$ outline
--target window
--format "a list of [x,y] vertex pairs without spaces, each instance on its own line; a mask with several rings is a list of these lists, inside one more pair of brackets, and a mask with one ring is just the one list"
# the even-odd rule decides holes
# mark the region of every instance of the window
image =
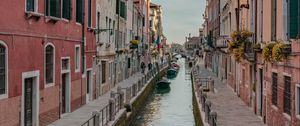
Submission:
[[296,115],[300,116],[300,87],[299,83],[296,87],[296,107],[295,105],[296,109]]
[[37,3],[36,0],[26,0],[26,11],[34,12],[37,11],[37,5],[36,7]]
[[83,22],[83,18],[82,15],[83,17],[83,13],[84,7],[83,9],[84,5],[83,0],[76,0],[76,22],[81,23]]
[[[100,29],[100,12],[97,12],[97,29]],[[100,42],[100,35],[99,34],[95,34],[97,35],[97,42]]]
[[80,70],[80,47],[78,44],[75,48],[75,72],[79,72]]
[[102,84],[106,82],[106,61],[101,61],[102,71]]
[[66,19],[70,20],[71,18],[72,12],[71,8],[72,10],[72,6],[71,1],[73,0],[63,0],[63,1],[62,5],[63,4],[62,8],[63,6],[62,12],[63,10],[62,15],[62,16],[65,20]]
[[46,0],[45,3],[46,9],[45,14],[46,12],[46,16],[58,17],[59,19],[61,16],[61,0]]
[[92,6],[91,0],[88,0],[88,27],[92,27],[92,7],[91,4]]
[[299,0],[288,0],[289,4],[288,2],[288,24],[289,38],[297,38],[297,37],[299,34]]
[[54,47],[51,45],[47,45],[45,51],[45,79],[46,84],[49,84],[54,82]]
[[108,31],[109,42],[111,42],[111,32],[110,32],[112,20],[110,18],[109,21],[109,33]]
[[291,115],[291,77],[285,76],[284,77],[284,100],[283,98],[284,102],[284,113]]
[[277,79],[277,73],[272,73],[272,104],[276,106],[277,106],[277,84],[278,86]]
[[128,68],[129,68],[131,67],[131,63],[130,65],[131,61],[129,57],[127,63],[128,64]]
[[277,26],[276,28],[277,22],[277,0],[272,0],[271,9],[272,7],[271,12],[271,19],[272,17],[271,22],[271,40],[274,41],[276,40],[276,34]]
[[7,85],[7,80],[5,79],[7,79],[6,75],[7,77],[6,73],[7,75],[6,71],[7,73],[6,66],[7,68],[6,64],[7,66],[7,61],[6,61],[7,59],[6,55],[7,55],[6,47],[0,43],[0,95],[6,94],[7,87],[6,83]]

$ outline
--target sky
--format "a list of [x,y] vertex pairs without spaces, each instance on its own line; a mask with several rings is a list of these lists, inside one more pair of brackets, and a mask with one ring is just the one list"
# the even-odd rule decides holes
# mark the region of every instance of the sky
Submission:
[[167,38],[168,43],[173,43],[171,42],[183,44],[185,41],[185,37],[187,37],[191,32],[191,36],[197,36],[199,35],[198,30],[202,25],[203,23],[203,19],[202,15],[204,12],[206,0],[151,0],[152,3],[158,4],[162,6],[163,11],[163,15],[162,19],[163,23],[163,31],[165,35]]

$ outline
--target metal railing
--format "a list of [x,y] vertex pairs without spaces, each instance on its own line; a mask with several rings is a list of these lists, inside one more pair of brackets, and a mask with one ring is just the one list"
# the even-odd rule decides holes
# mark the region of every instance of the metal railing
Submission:
[[95,120],[96,116],[97,115],[93,115],[93,116],[81,125],[82,126],[95,126],[96,124]]
[[[116,115],[122,108],[122,102],[123,104],[120,94],[116,93],[119,95],[113,96],[113,98],[114,102],[112,103],[107,104],[106,106],[97,112],[96,113],[98,114],[93,113],[91,117],[80,126],[107,126],[109,122],[109,121],[113,120]],[[125,88],[126,93],[124,97],[126,98],[124,102],[129,103],[131,99],[137,95],[150,79],[152,79],[158,72],[156,67],[153,67],[151,70],[147,71],[147,73],[135,83],[129,87]],[[165,63],[159,65],[158,67],[164,68],[165,67],[168,65],[166,61]],[[99,125],[95,124],[98,123],[99,123]],[[135,71],[134,69],[133,72]]]

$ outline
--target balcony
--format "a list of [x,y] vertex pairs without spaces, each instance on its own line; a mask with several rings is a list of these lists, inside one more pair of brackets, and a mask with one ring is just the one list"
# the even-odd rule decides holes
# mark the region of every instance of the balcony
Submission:
[[251,42],[245,42],[245,50],[244,55],[245,59],[251,62],[255,61],[255,54],[253,48],[253,43]]
[[227,48],[228,47],[229,37],[227,36],[221,36],[223,37],[219,37],[216,42],[214,47],[219,48]]

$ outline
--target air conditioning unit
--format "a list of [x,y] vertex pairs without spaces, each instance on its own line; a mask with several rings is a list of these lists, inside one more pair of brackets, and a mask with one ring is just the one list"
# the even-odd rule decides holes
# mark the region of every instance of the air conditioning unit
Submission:
[[106,48],[108,48],[112,45],[109,43],[104,44],[106,45]]

